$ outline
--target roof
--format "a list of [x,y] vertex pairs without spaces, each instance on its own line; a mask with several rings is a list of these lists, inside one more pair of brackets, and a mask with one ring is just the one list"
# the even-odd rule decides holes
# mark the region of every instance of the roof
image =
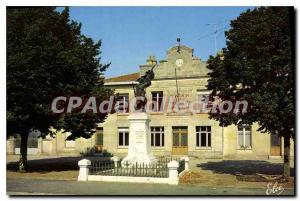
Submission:
[[140,77],[140,73],[138,72],[139,73],[134,73],[120,76],[109,78],[104,80],[104,83],[121,82],[130,82],[135,81]]
[[[185,45],[180,45],[180,48],[183,49],[187,50],[188,51],[193,52],[194,51],[193,48],[191,48]],[[178,46],[177,45],[172,47],[166,52],[178,51],[176,50],[178,50]]]

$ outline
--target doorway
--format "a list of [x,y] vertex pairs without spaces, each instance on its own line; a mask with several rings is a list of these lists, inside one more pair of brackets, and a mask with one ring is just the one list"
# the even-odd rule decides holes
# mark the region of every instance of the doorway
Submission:
[[271,134],[271,146],[270,155],[273,156],[281,156],[281,138],[279,137],[277,137],[279,136],[275,134]]
[[173,127],[172,129],[173,141],[172,154],[175,155],[187,155],[188,153],[188,130],[186,126],[182,126],[184,127]]

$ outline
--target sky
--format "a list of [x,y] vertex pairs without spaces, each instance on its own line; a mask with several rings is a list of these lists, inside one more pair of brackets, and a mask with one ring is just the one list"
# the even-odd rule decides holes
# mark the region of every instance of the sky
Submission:
[[203,60],[207,60],[210,55],[215,55],[214,30],[218,30],[216,36],[216,47],[218,51],[226,45],[226,41],[224,33],[229,27],[230,21],[237,18],[239,14],[252,7],[70,7],[70,17],[71,19],[82,23],[82,33],[96,41],[102,40],[101,53],[101,63],[111,63],[110,67],[104,72],[106,78],[137,72],[139,71],[139,65],[145,64],[149,55],[155,55],[158,61],[166,58],[166,51],[177,44],[176,38],[181,38],[181,44],[186,45],[194,49],[194,55],[199,57]]

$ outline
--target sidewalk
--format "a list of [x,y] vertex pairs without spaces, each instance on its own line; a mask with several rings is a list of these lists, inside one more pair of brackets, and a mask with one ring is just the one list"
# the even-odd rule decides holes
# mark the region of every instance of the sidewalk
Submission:
[[[12,195],[266,195],[266,189],[260,188],[247,188],[211,187],[202,187],[195,185],[180,185],[176,186],[156,184],[145,184],[123,183],[115,183],[93,182],[62,181],[54,180],[44,180],[22,179],[7,179],[7,194]],[[294,193],[293,189],[285,189],[281,195],[293,195]]]

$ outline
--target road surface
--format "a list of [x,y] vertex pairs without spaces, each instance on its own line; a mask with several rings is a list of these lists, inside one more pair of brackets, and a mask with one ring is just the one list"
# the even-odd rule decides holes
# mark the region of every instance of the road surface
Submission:
[[[7,194],[12,195],[266,195],[266,189],[262,188],[240,188],[218,187],[205,187],[194,185],[180,185],[176,186],[157,184],[146,184],[124,183],[90,182],[67,181],[51,180],[25,179],[15,179],[7,178]],[[294,189],[285,189],[280,195],[294,195]]]

